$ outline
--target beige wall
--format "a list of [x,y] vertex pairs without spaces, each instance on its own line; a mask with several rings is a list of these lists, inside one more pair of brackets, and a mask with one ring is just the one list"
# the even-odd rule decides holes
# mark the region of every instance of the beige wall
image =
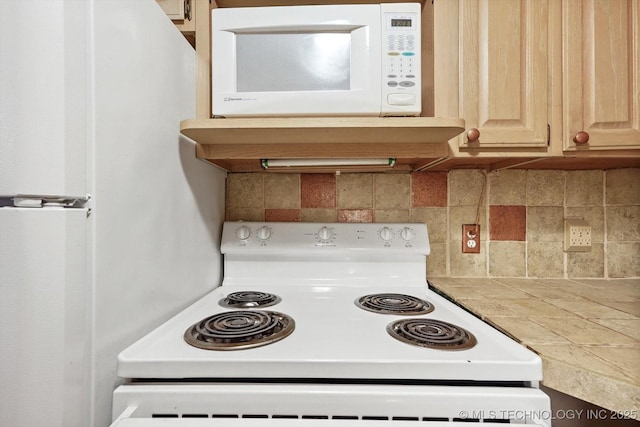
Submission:
[[[420,172],[411,174],[369,173],[347,174],[302,174],[234,173],[227,176],[226,220],[333,222],[426,222],[429,228],[432,250],[427,263],[429,276],[574,278],[579,277],[611,278],[640,276],[640,168],[628,169],[573,171],[549,170],[504,170],[486,173],[478,169],[460,169],[447,172]],[[583,218],[592,226],[592,250],[588,252],[563,252],[564,220],[567,216]],[[476,223],[476,216],[481,226],[481,254],[465,254],[461,252],[462,224]]]

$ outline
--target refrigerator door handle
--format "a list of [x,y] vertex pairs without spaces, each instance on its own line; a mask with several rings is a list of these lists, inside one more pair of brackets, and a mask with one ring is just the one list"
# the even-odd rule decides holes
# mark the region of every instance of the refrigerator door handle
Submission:
[[10,197],[0,197],[0,206],[4,206],[24,208],[45,208],[49,207],[66,208],[85,208],[91,198],[90,194],[83,197],[54,196],[34,195],[18,195]]

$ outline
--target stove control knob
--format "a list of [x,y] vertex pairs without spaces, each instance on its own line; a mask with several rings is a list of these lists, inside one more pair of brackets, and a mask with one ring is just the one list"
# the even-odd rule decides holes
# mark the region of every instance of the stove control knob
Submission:
[[408,227],[406,227],[401,230],[400,235],[403,240],[408,241],[412,240],[415,236],[415,235],[414,231],[410,228]]
[[379,232],[379,234],[382,239],[383,240],[387,242],[393,239],[393,234],[392,230],[388,227],[384,226]]
[[241,240],[246,240],[250,237],[251,231],[249,227],[243,225],[236,230],[236,236]]
[[259,239],[263,241],[268,239],[270,238],[272,233],[271,229],[266,226],[261,226],[257,231],[257,235]]
[[328,241],[333,237],[333,233],[331,229],[327,226],[323,226],[318,232],[318,238],[323,241]]

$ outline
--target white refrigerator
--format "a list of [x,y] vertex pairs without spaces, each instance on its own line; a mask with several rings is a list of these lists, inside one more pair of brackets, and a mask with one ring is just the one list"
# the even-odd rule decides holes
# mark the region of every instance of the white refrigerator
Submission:
[[112,390],[122,381],[115,375],[117,354],[134,341],[217,286],[222,278],[219,239],[224,215],[225,172],[195,158],[195,145],[179,135],[179,121],[195,117],[195,53],[153,0],[0,0],[0,426],[97,427],[110,425]]

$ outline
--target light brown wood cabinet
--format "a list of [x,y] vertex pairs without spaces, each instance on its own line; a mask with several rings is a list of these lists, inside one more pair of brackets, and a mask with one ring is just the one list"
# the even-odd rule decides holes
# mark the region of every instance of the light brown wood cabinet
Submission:
[[570,153],[600,153],[604,150],[622,150],[640,147],[640,2],[636,0],[611,0],[603,1],[563,0],[562,5],[562,100],[563,150]]
[[452,147],[455,153],[465,152],[472,153],[486,149],[501,149],[543,147],[545,153],[548,140],[548,93],[549,33],[548,29],[549,11],[547,0],[462,0],[436,2],[434,6],[434,44],[435,56],[434,65],[435,115],[452,115],[464,118],[467,132],[458,137]]
[[640,3],[636,0],[523,0],[458,0],[434,2],[434,109],[436,115],[458,116],[465,120],[466,131],[449,143],[452,159],[511,159],[526,158],[526,162],[549,158],[559,167],[563,167],[562,158],[577,157],[595,159],[602,156],[640,159]]
[[185,0],[155,0],[158,4],[163,10],[171,20],[185,20]]

